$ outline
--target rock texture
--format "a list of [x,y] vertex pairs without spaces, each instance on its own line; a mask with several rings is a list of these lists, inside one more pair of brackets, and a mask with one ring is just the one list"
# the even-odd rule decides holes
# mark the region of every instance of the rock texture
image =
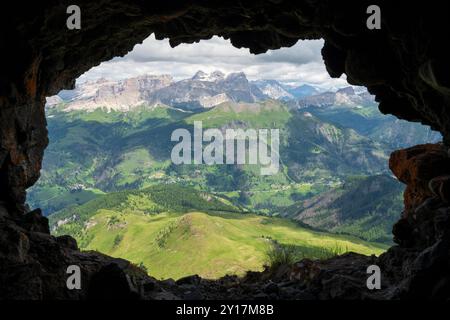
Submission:
[[[1,298],[83,298],[75,294],[70,296],[61,289],[61,280],[65,278],[60,268],[68,262],[77,261],[86,269],[93,287],[88,297],[95,298],[101,296],[106,277],[112,279],[111,296],[136,297],[125,286],[127,264],[93,253],[78,253],[72,240],[54,238],[48,234],[47,222],[36,212],[26,214],[25,192],[38,178],[47,137],[44,109],[45,97],[55,95],[59,90],[73,87],[75,79],[89,68],[113,57],[126,54],[136,44],[153,32],[157,39],[170,38],[171,45],[192,42],[218,35],[231,40],[233,46],[249,48],[252,54],[295,44],[299,39],[326,39],[322,54],[328,71],[334,78],[346,73],[349,84],[365,85],[376,97],[381,111],[411,121],[419,121],[441,132],[447,146],[450,141],[450,73],[449,50],[445,43],[450,33],[447,4],[442,2],[425,5],[419,2],[402,5],[392,1],[377,1],[382,11],[382,30],[366,29],[366,9],[373,1],[301,0],[198,1],[84,0],[76,1],[82,11],[82,30],[68,30],[65,26],[69,0],[24,2],[20,0],[10,2],[11,8],[2,8],[0,15],[0,48],[2,52],[0,82],[0,208],[0,244]],[[406,298],[417,297],[448,298],[450,290],[448,247],[449,241],[447,153],[446,146],[422,146],[394,154],[391,166],[398,177],[408,185],[405,213],[393,229],[398,244],[378,260],[386,274],[386,289],[378,294],[386,298]],[[315,298],[363,297],[365,292],[359,280],[362,264],[370,258],[345,256],[321,266],[335,273],[320,272],[310,286]],[[159,298],[179,297],[162,290]],[[288,296],[307,298],[292,291]],[[276,290],[275,286],[267,284],[267,291]],[[254,297],[265,298],[268,294],[264,292]],[[190,297],[200,297],[191,290]]]

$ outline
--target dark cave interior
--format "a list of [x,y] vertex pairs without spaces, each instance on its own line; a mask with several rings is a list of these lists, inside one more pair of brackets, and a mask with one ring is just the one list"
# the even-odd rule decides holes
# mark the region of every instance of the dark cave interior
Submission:
[[[169,38],[172,46],[208,39],[215,35],[229,39],[234,46],[247,48],[256,54],[272,49],[292,46],[300,39],[325,39],[322,54],[327,70],[332,77],[339,77],[345,73],[350,84],[365,86],[376,98],[381,112],[403,119],[423,123],[443,133],[443,144],[421,145],[394,152],[389,161],[390,168],[397,178],[406,184],[404,199],[405,207],[400,219],[393,227],[394,240],[397,244],[378,258],[347,254],[327,261],[298,264],[297,288],[289,298],[298,299],[364,298],[373,299],[450,299],[450,160],[448,146],[450,139],[450,75],[449,50],[445,43],[450,37],[449,8],[444,2],[395,4],[391,1],[375,1],[382,11],[382,26],[380,30],[369,30],[366,26],[366,8],[373,3],[368,1],[294,0],[240,1],[145,1],[139,0],[77,1],[82,10],[82,26],[80,30],[67,30],[66,24],[68,1],[56,0],[27,3],[15,0],[10,9],[0,12],[1,39],[0,110],[0,281],[0,298],[17,299],[48,299],[125,298],[160,299],[177,297],[179,283],[160,282],[142,273],[125,260],[111,258],[95,252],[80,252],[74,239],[68,236],[56,238],[50,235],[47,220],[38,209],[30,212],[25,203],[26,190],[38,180],[44,150],[48,143],[44,105],[46,97],[74,86],[75,79],[93,66],[117,56],[122,56],[153,32],[157,39]],[[270,281],[281,282],[286,280],[291,272],[286,270],[277,274],[255,273],[241,279],[211,281],[195,278],[184,280],[196,283],[201,289],[204,298],[250,298]],[[71,264],[80,264],[84,276],[83,283],[88,290],[70,291],[65,287],[66,267]],[[365,287],[366,267],[375,263],[384,271],[383,290],[372,292]],[[225,288],[232,281],[240,281],[240,289],[231,296]],[[252,283],[252,290],[243,290],[247,283]]]

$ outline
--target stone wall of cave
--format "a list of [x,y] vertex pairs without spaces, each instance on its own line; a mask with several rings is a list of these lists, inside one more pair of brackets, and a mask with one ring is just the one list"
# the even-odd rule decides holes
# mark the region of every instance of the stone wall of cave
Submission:
[[[202,0],[169,1],[121,0],[76,1],[81,9],[81,30],[66,29],[66,9],[72,2],[61,0],[28,2],[16,0],[0,12],[0,47],[2,54],[0,65],[0,238],[4,246],[0,248],[2,281],[17,289],[0,292],[0,297],[19,292],[17,287],[31,281],[35,285],[33,298],[72,297],[51,284],[62,274],[53,260],[51,269],[43,256],[54,254],[63,262],[81,259],[74,242],[67,238],[55,238],[49,235],[47,222],[38,210],[28,212],[25,204],[27,188],[37,181],[45,148],[48,142],[44,107],[45,97],[73,87],[75,79],[90,68],[114,57],[124,55],[151,33],[158,39],[169,38],[171,45],[190,43],[216,35],[229,39],[234,46],[248,48],[254,54],[295,44],[300,39],[325,39],[322,53],[329,75],[338,77],[345,73],[350,84],[366,86],[375,96],[383,113],[429,125],[443,134],[444,144],[423,146],[396,152],[391,158],[390,165],[395,175],[408,186],[405,195],[405,212],[394,228],[395,241],[400,244],[381,257],[379,262],[391,271],[390,286],[397,288],[397,296],[411,296],[411,286],[418,285],[413,279],[415,274],[402,274],[402,262],[413,265],[423,251],[430,250],[429,255],[448,255],[448,247],[442,247],[450,228],[447,216],[450,189],[448,147],[450,140],[450,53],[445,43],[450,37],[449,9],[443,2],[417,2],[304,0],[242,0],[236,1]],[[367,7],[373,3],[381,7],[382,30],[370,30],[366,27]],[[421,272],[435,272],[430,290],[436,291],[436,281],[445,288],[449,286],[450,278],[443,265],[439,264]],[[90,275],[96,275],[109,258],[94,256],[83,256],[85,260],[97,262],[84,269]],[[19,272],[21,281],[12,282],[6,275]],[[429,249],[440,243],[439,248]],[[47,274],[53,269],[53,277]]]

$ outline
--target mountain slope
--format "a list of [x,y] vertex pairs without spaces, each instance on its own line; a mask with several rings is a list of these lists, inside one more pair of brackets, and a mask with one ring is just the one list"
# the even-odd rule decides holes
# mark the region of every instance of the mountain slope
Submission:
[[318,89],[310,85],[305,84],[303,85],[291,88],[287,88],[289,89],[287,90],[290,94],[296,98],[302,98],[315,95],[318,94]]
[[[175,185],[158,185],[139,190],[130,190],[102,195],[95,198],[80,206],[70,206],[59,211],[50,216],[50,224],[55,234],[67,232],[70,225],[70,233],[76,235],[82,230],[85,224],[96,211],[101,210],[113,210],[121,212],[125,212],[130,210],[142,212],[144,214],[155,214],[163,212],[174,212],[181,213],[193,210],[236,212],[241,212],[241,209],[233,205],[226,199],[193,189]],[[54,221],[64,221],[67,223],[57,223]]]
[[411,145],[441,141],[442,137],[439,132],[433,131],[427,126],[401,120],[389,115],[384,115],[379,112],[378,107],[373,98],[365,91],[357,93],[352,87],[347,87],[334,92],[327,92],[303,98],[293,102],[288,102],[292,105],[314,115],[323,121],[348,128],[354,129],[357,133],[378,142],[383,142],[387,147],[386,151],[390,152],[397,149],[407,147]]
[[372,241],[391,243],[392,239],[391,230],[393,223],[397,221],[402,210],[402,197],[404,186],[391,176],[383,175],[366,177],[354,177],[339,187],[298,203],[287,210],[284,215],[318,228],[335,232],[351,234]]
[[252,83],[256,85],[266,96],[272,99],[277,99],[286,100],[295,98],[295,97],[284,85],[279,82],[275,80],[258,80],[256,81],[252,81]]
[[[294,203],[296,199],[328,189],[330,185],[337,184],[348,174],[372,173],[384,171],[387,156],[383,151],[383,146],[359,135],[353,130],[333,125],[307,113],[290,109],[284,104],[274,100],[267,100],[259,103],[244,103],[226,102],[212,108],[195,112],[189,112],[163,105],[138,107],[128,112],[97,110],[90,112],[77,111],[65,112],[63,106],[49,110],[48,126],[51,143],[46,152],[41,178],[29,195],[29,202],[33,205],[40,205],[47,212],[57,211],[72,198],[74,186],[80,186],[83,191],[91,189],[106,192],[147,187],[154,184],[173,183],[198,186],[206,191],[223,194],[254,210],[269,213],[277,213],[281,209]],[[185,128],[192,132],[194,121],[202,121],[204,128],[219,128],[264,129],[273,128],[280,129],[280,171],[272,176],[260,176],[261,165],[227,165],[197,166],[172,164],[170,158],[171,150],[176,143],[169,140],[174,129]],[[85,197],[78,197],[80,204]]]
[[[234,209],[227,204],[211,203],[215,196],[204,194],[203,200],[197,197],[198,192],[190,189],[183,189],[184,198],[188,196],[197,200],[182,208],[185,213],[175,212],[178,205],[168,202],[166,207],[171,211],[153,211],[148,202],[158,198],[170,199],[176,202],[180,193],[170,189],[174,186],[165,186],[169,189],[159,189],[159,196],[154,195],[155,190],[137,191],[131,197],[129,192],[125,197],[120,194],[107,195],[91,201],[69,212],[55,214],[51,216],[51,223],[54,234],[59,235],[68,233],[76,237],[82,249],[94,249],[113,256],[125,258],[146,267],[151,275],[160,278],[178,278],[195,273],[207,278],[216,278],[229,274],[242,274],[248,270],[261,270],[265,262],[265,252],[272,241],[295,245],[299,254],[306,257],[323,257],[339,248],[344,251],[353,251],[368,254],[379,254],[385,250],[387,246],[365,242],[353,237],[335,235],[309,230],[283,219],[263,217],[255,215],[220,211],[201,211],[192,207],[200,204],[205,210],[205,200],[212,209]],[[89,212],[88,216],[81,218],[81,212]]]
[[[96,81],[87,82],[77,85],[76,89],[70,93],[64,92],[59,96],[62,100],[68,102],[65,108],[69,111],[76,110],[92,111],[100,106],[108,110],[124,111],[128,111],[137,106],[144,104],[148,100],[148,96],[158,90],[170,85],[173,80],[171,76],[165,75],[157,76],[147,75],[136,77],[118,81],[112,81],[104,79],[100,79]],[[56,105],[53,101],[50,106]]]

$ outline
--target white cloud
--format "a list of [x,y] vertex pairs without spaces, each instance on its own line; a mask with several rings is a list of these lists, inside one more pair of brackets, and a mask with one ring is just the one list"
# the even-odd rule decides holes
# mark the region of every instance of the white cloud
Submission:
[[218,37],[192,44],[182,44],[174,48],[170,47],[168,40],[157,41],[152,34],[141,44],[136,45],[133,50],[123,57],[118,57],[91,69],[80,77],[78,81],[93,80],[103,77],[110,79],[121,79],[144,74],[170,74],[176,79],[190,78],[198,69],[207,72],[218,70],[227,73],[244,71],[250,79],[274,79],[298,84],[309,83],[321,86],[325,88],[344,86],[346,82],[344,78],[338,79],[331,79],[325,69],[320,52],[323,45],[323,40],[310,40],[300,41],[295,45],[289,48],[283,48],[276,50],[271,50],[264,54],[256,55],[250,54],[247,49],[239,49],[232,46],[230,42]]

